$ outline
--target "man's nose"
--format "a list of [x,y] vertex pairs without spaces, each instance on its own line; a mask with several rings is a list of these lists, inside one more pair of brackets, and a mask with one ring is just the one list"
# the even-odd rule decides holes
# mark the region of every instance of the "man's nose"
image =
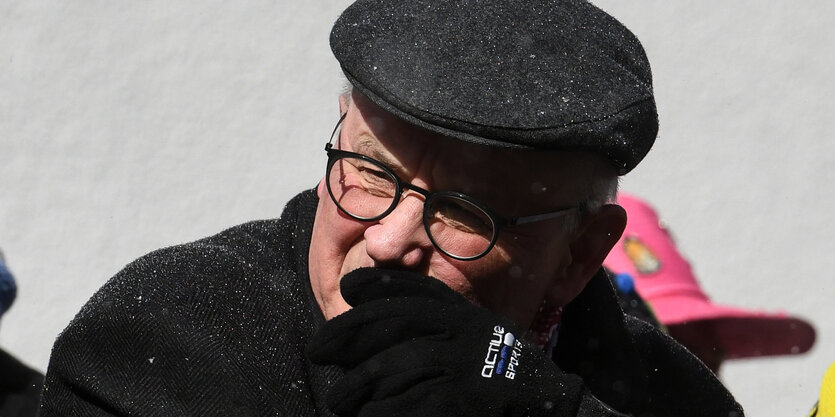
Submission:
[[423,226],[422,217],[424,201],[423,197],[414,193],[407,193],[391,213],[367,229],[364,234],[366,242],[366,250],[369,256],[380,266],[394,266],[414,268],[420,265],[433,247]]

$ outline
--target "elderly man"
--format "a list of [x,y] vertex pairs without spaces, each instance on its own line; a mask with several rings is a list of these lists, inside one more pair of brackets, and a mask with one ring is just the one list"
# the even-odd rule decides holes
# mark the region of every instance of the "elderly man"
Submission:
[[617,177],[631,170],[647,153],[658,131],[649,66],[638,40],[614,19],[586,2],[523,0],[358,0],[340,16],[331,34],[331,46],[351,86],[339,99],[339,122],[325,148],[328,169],[316,188],[292,199],[279,220],[248,223],[196,242],[157,251],[129,265],[95,295],[56,342],[43,396],[42,415],[123,415],[598,416],[741,416],[741,409],[713,375],[682,347],[647,325],[625,318],[600,265],[625,226],[625,213],[614,201]]

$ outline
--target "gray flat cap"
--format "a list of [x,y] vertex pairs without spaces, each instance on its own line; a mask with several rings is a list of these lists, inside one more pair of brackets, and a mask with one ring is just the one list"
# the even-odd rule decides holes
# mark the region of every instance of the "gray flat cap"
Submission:
[[358,0],[342,13],[332,31],[330,40],[333,51],[350,83],[380,107],[411,123],[452,138],[490,146],[522,149],[591,151],[609,158],[621,175],[631,170],[648,153],[656,137],[658,125],[649,64],[641,44],[631,32],[612,17],[587,2],[544,0]]

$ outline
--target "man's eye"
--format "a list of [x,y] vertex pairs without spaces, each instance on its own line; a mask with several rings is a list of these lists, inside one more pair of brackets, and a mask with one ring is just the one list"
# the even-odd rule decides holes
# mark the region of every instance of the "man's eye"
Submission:
[[357,174],[359,177],[359,182],[365,191],[372,195],[382,197],[390,197],[394,194],[396,186],[392,178],[385,171],[372,167],[362,167],[357,170]]
[[472,233],[483,233],[491,229],[489,220],[479,211],[473,207],[467,206],[451,201],[446,201],[436,205],[436,216],[442,220],[450,226],[460,230]]
[[390,182],[391,180],[390,176],[385,172],[381,170],[368,167],[366,168],[362,168],[359,170],[361,174],[365,176],[366,178],[380,180]]

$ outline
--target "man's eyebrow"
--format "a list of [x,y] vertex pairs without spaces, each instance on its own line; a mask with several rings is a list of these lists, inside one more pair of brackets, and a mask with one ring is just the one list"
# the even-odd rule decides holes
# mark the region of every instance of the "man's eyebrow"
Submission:
[[373,139],[366,137],[361,137],[354,146],[354,151],[367,156],[376,160],[395,172],[395,173],[402,176],[402,171],[398,162],[391,158],[389,154],[382,151],[380,143]]

